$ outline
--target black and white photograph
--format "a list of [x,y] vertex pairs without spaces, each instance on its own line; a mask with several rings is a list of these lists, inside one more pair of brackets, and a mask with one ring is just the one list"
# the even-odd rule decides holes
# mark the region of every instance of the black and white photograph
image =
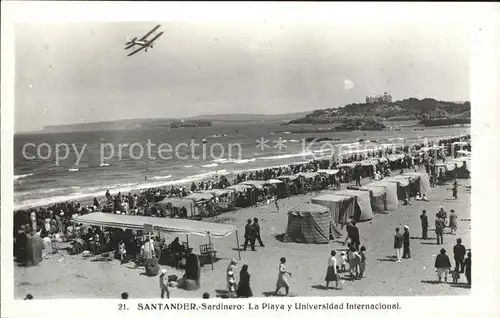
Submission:
[[[12,141],[2,144],[2,177],[13,174],[1,187],[11,186],[10,210],[3,207],[6,192],[2,191],[2,214],[9,214],[12,237],[2,230],[2,242],[11,246],[7,253],[2,246],[2,266],[12,266],[14,300],[99,299],[198,299],[261,298],[270,303],[294,296],[293,309],[306,310],[308,297],[470,296],[472,288],[472,179],[489,178],[475,152],[472,114],[478,109],[471,91],[475,29],[459,20],[384,20],[383,12],[374,12],[379,19],[354,19],[292,19],[269,14],[246,19],[209,19],[157,18],[138,20],[24,21],[12,23],[12,118],[7,118],[2,104],[2,119],[12,122]],[[377,309],[398,310],[400,305],[390,299],[380,300]],[[10,152],[12,172],[4,169],[4,153]],[[474,239],[476,249],[486,247]],[[322,3],[310,4],[320,10]]]

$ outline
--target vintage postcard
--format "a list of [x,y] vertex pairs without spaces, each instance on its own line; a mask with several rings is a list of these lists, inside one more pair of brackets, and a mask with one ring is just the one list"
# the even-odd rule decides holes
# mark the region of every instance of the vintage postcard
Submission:
[[[498,98],[499,42],[498,5],[447,4],[277,3],[152,3],[22,2],[2,5],[2,317],[86,315],[90,314],[137,315],[176,311],[183,315],[254,315],[305,314],[428,315],[481,313],[486,317],[495,316],[498,276],[494,265],[498,259],[498,204],[494,204],[498,183]],[[478,266],[471,268],[473,244]]]

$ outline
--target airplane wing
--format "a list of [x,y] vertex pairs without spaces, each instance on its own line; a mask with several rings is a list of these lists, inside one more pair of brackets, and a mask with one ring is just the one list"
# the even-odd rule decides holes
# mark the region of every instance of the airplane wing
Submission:
[[145,41],[147,38],[149,36],[158,29],[161,25],[158,25],[156,26],[150,31],[139,40],[141,41]]
[[141,46],[140,48],[128,54],[127,56],[131,56],[146,48],[146,46]]
[[136,43],[132,43],[128,45],[124,48],[126,50],[132,48],[135,44],[136,46]]
[[152,43],[164,33],[165,32],[161,32],[159,33],[150,40],[149,39],[148,44],[151,44]]

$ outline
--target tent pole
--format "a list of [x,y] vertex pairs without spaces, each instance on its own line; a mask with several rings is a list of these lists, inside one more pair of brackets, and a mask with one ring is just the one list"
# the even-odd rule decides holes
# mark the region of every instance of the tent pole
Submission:
[[210,258],[212,270],[214,269],[213,262],[213,250],[212,246],[210,233],[209,232],[207,233],[208,235],[210,249],[209,254],[210,252]]
[[238,234],[238,230],[236,230],[235,234],[236,234],[237,250],[238,250],[239,260],[241,260],[241,255],[239,241]]

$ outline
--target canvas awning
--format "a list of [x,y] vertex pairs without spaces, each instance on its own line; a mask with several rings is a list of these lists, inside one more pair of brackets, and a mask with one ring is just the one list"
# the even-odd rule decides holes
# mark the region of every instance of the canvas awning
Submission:
[[[145,229],[150,227],[151,231],[156,231],[179,234],[207,236],[209,244],[211,244],[211,237],[218,238],[222,238],[235,233],[239,259],[241,260],[241,255],[239,247],[239,241],[237,228],[233,225],[180,219],[140,216],[96,212],[92,213],[80,216],[73,216],[73,222],[96,226],[118,228],[143,231],[148,231]],[[211,258],[212,269],[213,271],[213,261]]]
[[318,173],[322,174],[321,173],[330,175],[334,175],[338,173],[339,173],[340,170],[326,169],[318,169],[317,172]]
[[242,192],[245,191],[250,188],[252,188],[252,186],[250,185],[240,184],[236,184],[238,185],[233,185],[226,188],[224,189],[233,190],[238,192]]
[[244,181],[238,184],[243,185],[247,185],[252,186],[258,188],[262,188],[264,186],[265,182],[266,181],[258,180],[246,180],[248,181]]
[[344,167],[348,167],[352,168],[356,167],[359,163],[360,162],[353,162],[351,163],[342,163],[337,166],[337,167],[341,168]]
[[192,200],[196,202],[205,200],[208,201],[214,198],[212,194],[203,192],[194,192],[183,198],[187,199]]
[[317,172],[300,172],[295,175],[297,176],[301,176],[305,178],[306,179],[310,179],[314,178],[319,175],[318,174]]
[[297,176],[293,175],[284,175],[277,177],[277,179],[282,180],[296,180],[297,178]]
[[227,189],[214,189],[201,191],[201,193],[205,193],[213,195],[217,197],[222,196],[224,195],[233,193],[234,191],[233,189],[229,189],[225,188]]
[[276,184],[283,183],[283,181],[275,179],[272,179],[268,180],[264,183],[267,184]]
[[97,212],[78,216],[73,216],[73,222],[80,223],[96,226],[120,228],[135,230],[144,230],[145,225],[152,225],[155,232],[156,231],[183,234],[191,234],[205,236],[209,235],[213,237],[224,237],[233,233],[237,230],[236,226],[227,224],[213,223],[181,219],[128,215]]

